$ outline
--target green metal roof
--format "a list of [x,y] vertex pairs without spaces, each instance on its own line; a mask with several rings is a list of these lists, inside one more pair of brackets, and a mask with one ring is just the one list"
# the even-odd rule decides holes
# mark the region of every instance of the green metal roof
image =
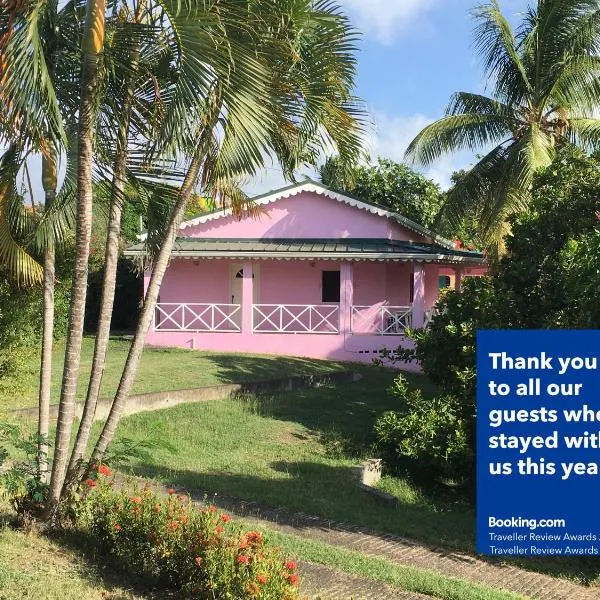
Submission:
[[[472,264],[485,263],[482,253],[464,250],[451,249],[438,244],[413,242],[383,239],[346,238],[340,239],[314,239],[308,238],[242,239],[220,238],[214,239],[183,237],[176,240],[172,254],[173,257],[194,258],[245,258],[268,259],[317,259],[360,260],[412,260],[450,262],[464,262]],[[145,252],[145,243],[140,243],[126,250],[125,256],[143,256]]]

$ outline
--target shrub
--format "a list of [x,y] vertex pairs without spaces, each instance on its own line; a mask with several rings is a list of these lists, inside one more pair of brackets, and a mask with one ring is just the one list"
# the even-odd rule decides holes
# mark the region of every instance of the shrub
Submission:
[[82,485],[85,489],[84,498],[77,507],[80,522],[123,567],[142,576],[160,586],[176,590],[191,598],[231,599],[292,600],[299,597],[296,564],[283,558],[278,549],[268,545],[260,531],[247,531],[213,506],[202,509],[195,508],[189,498],[172,493],[166,498],[160,497],[145,488],[140,491],[113,490],[105,475],[109,473],[99,471],[97,476],[86,480]]
[[396,411],[388,411],[379,417],[375,426],[378,447],[382,451],[386,464],[398,468],[404,468],[418,476],[427,476],[427,478],[463,480],[473,460],[473,452],[469,445],[465,419],[462,418],[462,407],[456,397],[445,395],[427,399],[423,398],[420,390],[410,390],[404,376],[398,376],[389,391],[399,401],[400,409]]
[[499,302],[492,278],[466,278],[461,292],[447,291],[438,302],[436,315],[427,329],[411,331],[410,336],[416,341],[413,349],[397,349],[396,354],[402,360],[419,361],[424,373],[440,388],[440,395],[430,400],[422,397],[420,391],[409,392],[402,378],[397,379],[390,392],[398,399],[401,407],[399,411],[381,416],[376,427],[376,434],[388,466],[407,469],[416,476],[426,475],[428,479],[451,479],[466,486],[473,485],[475,446],[475,339],[477,329],[501,327],[505,321],[506,303]]

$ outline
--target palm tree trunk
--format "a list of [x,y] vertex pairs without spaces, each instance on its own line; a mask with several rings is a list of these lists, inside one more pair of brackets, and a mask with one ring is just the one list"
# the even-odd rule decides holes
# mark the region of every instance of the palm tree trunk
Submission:
[[157,258],[155,262],[133,341],[127,358],[122,376],[108,417],[92,454],[92,462],[101,462],[107,448],[114,436],[137,373],[146,335],[153,316],[158,295],[176,237],[186,204],[198,178],[203,160],[199,153],[193,159],[189,167],[177,201],[173,209],[165,237]]
[[87,290],[88,266],[91,233],[93,192],[92,183],[94,112],[95,97],[98,75],[98,60],[104,44],[105,0],[88,0],[86,7],[86,20],[83,41],[82,87],[79,114],[77,214],[76,221],[76,254],[71,295],[70,314],[57,427],[56,440],[47,511],[50,519],[55,519],[66,472],[72,427],[75,414],[76,390],[80,364]]
[[[38,475],[41,482],[47,483],[48,475],[48,454],[49,416],[51,393],[51,375],[54,325],[54,296],[55,274],[55,259],[54,240],[50,239],[47,244],[44,253],[43,292],[43,317],[41,365],[40,374],[38,424]],[[42,159],[42,179],[45,196],[45,211],[49,210],[55,198],[57,183],[57,158],[55,150],[52,146]]]
[[[48,446],[47,441],[49,433],[49,416],[51,392],[51,376],[53,341],[54,319],[54,293],[55,271],[55,254],[52,242],[50,242],[44,253],[43,294],[43,316],[42,349],[39,396],[38,433],[38,473],[41,482],[47,483],[48,475]],[[50,206],[49,194],[46,194],[46,207]]]
[[[109,218],[108,222],[102,292],[99,316],[92,367],[82,418],[69,464],[67,481],[75,481],[85,453],[96,411],[104,369],[109,340],[116,285],[122,211],[126,181],[130,120],[135,88],[135,66],[139,57],[139,49],[133,51],[133,68],[126,89],[122,123],[119,128],[113,178]],[[141,2],[137,10],[140,11]]]

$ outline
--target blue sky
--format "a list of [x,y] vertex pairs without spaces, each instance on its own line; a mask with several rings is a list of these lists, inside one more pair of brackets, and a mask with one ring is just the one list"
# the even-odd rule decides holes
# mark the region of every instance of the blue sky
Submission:
[[[427,124],[441,116],[452,93],[456,91],[484,92],[485,82],[472,46],[473,21],[469,11],[477,4],[477,0],[339,0],[362,36],[358,60],[357,95],[364,99],[374,124],[368,135],[367,146],[372,157],[381,156],[401,161],[408,142]],[[441,159],[426,172],[443,187],[447,187],[452,171],[469,165],[473,159],[467,152]],[[278,170],[270,168],[247,188],[252,192],[261,192],[278,187],[282,180]],[[527,0],[500,0],[501,10],[515,22],[527,5]]]
[[[373,159],[379,156],[401,161],[407,144],[425,125],[442,116],[446,105],[452,93],[459,90],[481,92],[486,88],[478,61],[472,47],[472,32],[473,22],[470,12],[479,0],[338,0],[362,35],[358,56],[357,95],[365,101],[373,124],[364,143]],[[425,173],[446,189],[451,172],[472,163],[472,156],[466,153],[442,158]],[[278,188],[286,184],[278,168],[271,166],[245,186],[247,192],[252,195]],[[501,10],[515,22],[519,20],[519,12],[526,8],[529,0],[500,0]],[[40,179],[40,160],[33,159],[31,169],[36,198],[43,197]],[[306,171],[307,175],[314,177],[314,172]]]

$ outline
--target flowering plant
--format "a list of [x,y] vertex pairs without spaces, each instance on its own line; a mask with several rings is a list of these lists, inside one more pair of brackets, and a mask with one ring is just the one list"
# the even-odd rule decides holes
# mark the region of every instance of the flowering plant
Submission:
[[244,600],[297,600],[299,596],[296,564],[281,555],[280,550],[269,545],[260,531],[245,531],[242,526],[213,506],[198,509],[186,496],[176,495],[172,489],[167,497],[160,497],[148,489],[115,490],[105,478],[99,476],[82,484],[82,502],[86,508],[77,512],[83,517],[81,525],[88,529],[117,560],[122,566],[143,576],[157,585],[183,592],[187,597]]

